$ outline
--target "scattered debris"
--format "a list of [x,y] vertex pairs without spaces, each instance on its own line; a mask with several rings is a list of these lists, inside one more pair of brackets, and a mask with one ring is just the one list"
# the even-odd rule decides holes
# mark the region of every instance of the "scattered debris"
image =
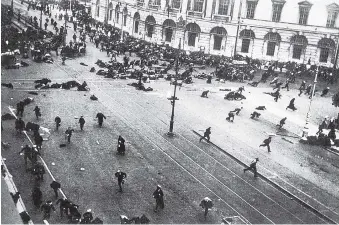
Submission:
[[28,93],[28,94],[37,95],[39,94],[36,92],[31,91],[29,92]]
[[60,148],[65,147],[66,147],[66,144],[60,144],[59,146]]
[[82,62],[81,61],[80,65],[87,66],[88,66],[88,65]]
[[10,144],[7,142],[1,142],[2,147],[5,149],[6,149],[10,148]]

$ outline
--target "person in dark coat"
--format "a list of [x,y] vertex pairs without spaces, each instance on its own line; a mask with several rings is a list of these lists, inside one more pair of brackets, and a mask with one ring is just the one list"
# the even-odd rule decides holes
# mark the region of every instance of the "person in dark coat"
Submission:
[[212,208],[213,207],[213,203],[211,199],[207,197],[205,197],[201,202],[199,206],[202,206],[200,207],[204,208],[204,218],[206,219],[208,212],[208,210]]
[[83,221],[82,219],[81,224],[90,224],[93,219],[93,215],[91,209],[88,209],[83,215]]
[[330,89],[328,86],[327,88],[325,88],[322,92],[321,97],[323,97],[328,94],[328,93]]
[[25,107],[24,102],[20,101],[21,102],[17,103],[17,111],[16,115],[19,116],[20,114],[21,118],[23,116],[24,108]]
[[255,111],[252,113],[250,118],[252,119],[256,118],[259,118],[261,114]]
[[54,205],[53,207],[52,201],[48,201],[41,206],[41,211],[45,212],[44,213],[43,220],[48,220],[50,217],[51,210],[55,211],[54,212],[56,211]]
[[85,118],[84,120],[83,116],[81,116],[78,123],[80,124],[80,128],[82,131],[85,123]]
[[121,136],[119,134],[118,141],[118,145],[117,150],[119,154],[125,154],[125,146],[124,142],[125,144],[125,139]]
[[333,128],[329,131],[328,135],[328,139],[329,138],[334,142],[336,138],[336,133],[334,128]]
[[288,108],[293,110],[293,111],[297,110],[297,109],[294,104],[295,98],[291,99],[291,100],[289,104],[286,108],[287,111]]
[[257,174],[257,170],[256,165],[259,160],[259,158],[257,158],[253,161],[252,161],[249,167],[244,169],[244,171],[243,169],[244,173],[249,170],[252,170],[254,173],[254,177],[255,177],[259,176]]
[[56,198],[58,198],[58,189],[61,188],[61,184],[56,181],[53,181],[50,185],[50,186],[53,190],[55,194]]
[[21,133],[25,128],[25,122],[20,118],[18,119],[16,119],[15,123],[15,127],[16,131],[18,131],[21,135]]
[[43,165],[38,162],[37,162],[34,167],[32,173],[33,171],[34,176],[35,174],[37,178],[37,180],[43,180],[43,176],[45,173],[45,169]]
[[228,117],[226,119],[227,121],[232,122],[234,121],[234,114],[231,110],[228,114]]
[[157,189],[155,190],[153,194],[153,198],[157,199],[156,200],[156,208],[155,206],[154,212],[157,212],[159,206],[162,210],[164,207],[164,202],[163,197],[164,195],[160,185],[157,185]]
[[102,127],[103,121],[103,119],[106,119],[105,115],[101,113],[97,113],[96,118],[98,118],[98,123],[100,127]]
[[122,184],[124,184],[124,180],[127,176],[127,174],[119,170],[115,173],[115,177],[117,177],[118,181],[119,190],[120,192],[124,191],[122,189]]
[[59,116],[55,117],[56,129],[57,131],[60,126],[61,122],[61,119]]
[[268,138],[263,141],[263,145],[262,143],[259,147],[263,147],[267,146],[268,152],[272,152],[270,150],[271,137]]
[[204,136],[200,138],[199,142],[200,142],[204,139],[206,138],[208,143],[210,141],[211,127],[210,127],[206,129],[204,133]]
[[303,90],[305,90],[306,86],[306,82],[304,81],[303,80],[299,88],[299,92],[298,96],[301,96],[302,92],[303,94]]
[[41,112],[39,107],[37,106],[36,106],[33,111],[34,111],[37,119],[39,119],[40,116],[41,118]]
[[32,195],[34,205],[38,208],[38,206],[39,208],[42,202],[42,193],[39,187],[35,187],[33,190]]
[[282,128],[286,121],[287,117],[286,117],[282,119],[281,119],[279,123],[279,124],[276,125],[279,127],[280,130]]
[[69,213],[69,208],[70,208],[72,204],[68,199],[64,199],[60,198],[62,199],[58,199],[56,203],[56,204],[60,204],[60,216],[63,217],[63,213],[65,212],[68,217]]
[[70,143],[71,138],[72,134],[74,131],[75,130],[70,128],[72,127],[68,127],[68,128],[65,132],[68,143]]
[[42,148],[43,138],[37,131],[37,133],[34,137],[35,144],[38,151],[39,149],[39,152]]

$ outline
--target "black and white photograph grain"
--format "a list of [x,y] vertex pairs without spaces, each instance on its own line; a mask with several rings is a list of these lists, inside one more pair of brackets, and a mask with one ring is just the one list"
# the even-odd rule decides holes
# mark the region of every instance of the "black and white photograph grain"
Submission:
[[1,224],[224,224],[339,224],[339,0],[1,0]]

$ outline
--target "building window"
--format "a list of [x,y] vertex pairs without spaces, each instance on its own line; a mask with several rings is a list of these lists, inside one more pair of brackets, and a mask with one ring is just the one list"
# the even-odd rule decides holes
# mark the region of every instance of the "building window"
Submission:
[[335,27],[335,22],[338,16],[338,12],[336,11],[329,11],[328,13],[327,24],[326,22],[326,27],[333,28]]
[[270,56],[274,56],[276,44],[276,42],[271,42],[269,41],[267,45],[267,50],[266,55]]
[[137,0],[137,6],[143,6],[144,4],[144,0]]
[[273,10],[272,21],[275,22],[280,22],[281,15],[284,4],[280,4],[282,3],[278,4],[273,4]]
[[301,57],[302,52],[303,48],[303,46],[301,45],[293,45],[293,53],[292,58],[295,59],[300,59]]
[[160,6],[161,4],[161,0],[153,0],[153,5]]
[[219,0],[218,14],[221,15],[226,15],[228,14],[229,0]]
[[198,12],[202,12],[203,10],[204,0],[193,0],[193,11]]
[[173,34],[173,29],[171,28],[166,28],[165,31],[165,41],[167,42],[171,42],[171,41]]
[[196,38],[197,37],[197,33],[195,33],[189,32],[188,35],[188,46],[193,46],[194,48],[195,44]]
[[307,23],[307,20],[309,15],[310,7],[299,7],[299,14],[300,12],[299,19],[299,24],[304,25],[308,24]]
[[172,8],[176,9],[180,9],[181,4],[181,0],[172,0]]
[[216,50],[221,50],[221,45],[223,37],[216,35],[214,35],[214,44],[213,49]]
[[250,52],[249,51],[250,41],[250,39],[242,39],[242,43],[241,52],[246,53]]
[[327,63],[328,58],[329,54],[329,49],[327,48],[321,48],[320,51],[320,57],[319,62]]
[[257,2],[253,1],[247,1],[247,11],[246,18],[249,19],[253,19],[254,17],[255,10],[256,8]]
[[138,33],[139,22],[140,21],[136,20],[134,26],[134,32],[137,33]]
[[154,29],[154,25],[147,24],[147,36],[151,38],[152,38],[152,36]]

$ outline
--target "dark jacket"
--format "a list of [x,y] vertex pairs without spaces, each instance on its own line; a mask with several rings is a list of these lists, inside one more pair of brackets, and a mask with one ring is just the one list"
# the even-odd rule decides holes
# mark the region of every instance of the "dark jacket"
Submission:
[[116,172],[115,175],[118,179],[119,182],[122,182],[124,178],[128,177],[127,176],[127,174],[123,172]]

